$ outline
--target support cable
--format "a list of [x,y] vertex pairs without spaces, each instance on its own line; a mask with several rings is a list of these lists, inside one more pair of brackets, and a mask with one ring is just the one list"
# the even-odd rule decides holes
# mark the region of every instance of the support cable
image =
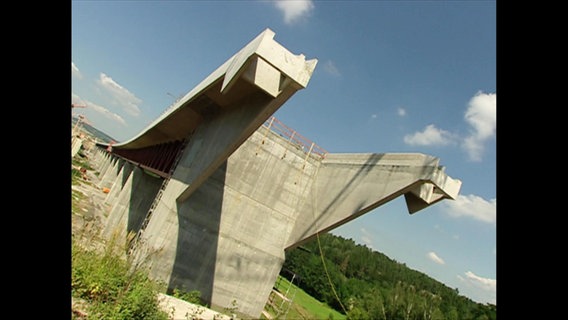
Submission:
[[321,259],[326,276],[331,289],[336,299],[340,305],[348,320],[349,318],[348,313],[346,309],[342,303],[336,291],[326,266],[325,259],[321,245],[320,237],[319,236],[319,232],[316,224],[315,224],[317,220],[316,215],[316,205],[317,207],[315,188],[316,182],[317,176],[318,178],[319,165],[318,165],[314,176],[314,180],[312,184],[312,214],[314,218],[314,224],[316,232],[316,236]]
[[[325,261],[325,259],[321,245],[318,228],[316,223],[317,221],[316,211],[317,205],[316,196],[316,192],[315,188],[320,166],[323,158],[320,159],[318,164],[313,175],[313,180],[311,188],[311,193],[312,215],[314,220],[314,224],[318,246],[322,263],[328,282],[333,293],[335,297],[342,309],[348,320],[349,320],[348,312],[342,303],[336,291],[328,271]],[[301,208],[299,208],[302,201],[299,201],[297,205],[297,212]],[[298,177],[300,174],[305,168],[305,162],[301,171],[298,171]],[[297,185],[298,189],[300,188],[299,178]],[[300,190],[298,191],[298,197],[301,198]],[[303,161],[307,161],[307,158]]]

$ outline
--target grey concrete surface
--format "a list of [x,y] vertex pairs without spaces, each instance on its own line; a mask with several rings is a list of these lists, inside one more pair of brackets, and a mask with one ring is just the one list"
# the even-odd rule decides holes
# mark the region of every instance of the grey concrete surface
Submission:
[[172,320],[237,320],[236,315],[227,315],[202,306],[190,303],[172,296],[160,293],[158,297],[161,308],[169,314]]

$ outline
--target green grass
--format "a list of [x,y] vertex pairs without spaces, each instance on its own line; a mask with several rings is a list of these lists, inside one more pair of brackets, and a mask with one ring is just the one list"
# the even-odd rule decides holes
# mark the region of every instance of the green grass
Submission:
[[78,155],[76,155],[76,156],[72,158],[72,165],[79,167],[82,167],[88,170],[93,170],[93,169],[89,163],[88,160],[82,158]]
[[[159,320],[170,320],[169,315],[160,308],[157,293],[166,291],[163,284],[150,279],[146,270],[134,264],[127,258],[124,243],[117,236],[113,236],[106,244],[102,251],[96,249],[95,243],[103,243],[100,237],[100,230],[83,225],[83,229],[73,233],[71,247],[72,256],[71,291],[71,297],[81,302],[82,306],[72,307],[72,319],[107,320],[142,320],[146,319]],[[84,214],[88,204],[88,198],[84,193],[72,189],[72,213]],[[72,169],[72,179],[78,184],[89,183],[80,178],[78,170]],[[88,317],[83,316],[86,312]]]
[[[286,293],[290,286],[287,297],[293,298],[292,304],[285,318],[289,320],[296,319],[324,319],[343,320],[347,318],[344,314],[338,312],[327,305],[319,301],[308,294],[300,288],[291,283],[286,279],[280,276],[279,276],[275,286],[281,293]],[[277,313],[271,308],[267,308],[273,316]],[[280,305],[282,301],[281,299],[275,299],[275,304]],[[284,319],[283,315],[276,318]]]
[[86,196],[81,192],[76,190],[72,190],[72,213],[78,213],[80,214],[81,207],[80,204],[84,200]]
[[82,173],[78,170],[72,167],[71,172],[72,185],[80,185],[81,183],[82,177]]
[[88,319],[104,320],[121,320],[125,319],[136,320],[150,319],[157,320],[169,320],[168,314],[160,308],[157,293],[163,291],[162,284],[149,279],[146,270],[133,268],[129,261],[122,258],[123,247],[110,245],[102,253],[87,249],[72,237],[72,268],[71,291],[72,297],[81,299],[87,302],[88,307],[85,311],[89,314]]

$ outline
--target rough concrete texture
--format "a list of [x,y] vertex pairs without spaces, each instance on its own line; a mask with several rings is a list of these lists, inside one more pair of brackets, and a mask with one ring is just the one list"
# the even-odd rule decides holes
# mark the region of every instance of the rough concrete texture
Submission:
[[[296,246],[311,238],[318,232],[326,232],[402,195],[406,197],[409,212],[413,213],[443,199],[454,199],[458,192],[462,182],[453,179],[444,174],[443,168],[439,166],[439,159],[428,155],[410,153],[406,154],[386,153],[388,154],[328,154],[318,168],[318,172],[313,178],[313,187],[306,196],[310,199],[300,209],[298,219],[301,223],[297,223],[287,243],[286,248]],[[425,190],[430,192],[419,192]]]
[[171,320],[191,320],[195,319],[204,320],[236,320],[237,316],[231,316],[214,311],[206,307],[194,304],[188,302],[165,294],[159,293],[158,298],[161,308],[168,313]]
[[109,199],[107,196],[106,202],[111,204],[108,220],[103,232],[104,238],[109,238],[116,233],[124,238],[130,233],[136,234],[140,229],[144,219],[158,191],[162,184],[162,179],[149,175],[136,166],[134,169],[129,171],[128,178],[124,185],[119,184],[115,184],[111,192],[118,190],[118,197]]
[[73,158],[78,152],[81,148],[83,142],[80,138],[73,136],[71,142],[72,140],[71,154],[71,158]]

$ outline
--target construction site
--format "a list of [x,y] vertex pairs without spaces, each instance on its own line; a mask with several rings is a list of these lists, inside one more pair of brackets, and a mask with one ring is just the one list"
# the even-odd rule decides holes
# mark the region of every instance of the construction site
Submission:
[[238,308],[238,318],[284,318],[296,292],[279,282],[286,251],[298,247],[322,233],[328,232],[398,197],[404,197],[410,215],[443,200],[457,198],[462,182],[447,176],[437,157],[416,153],[333,153],[326,150],[278,120],[273,114],[298,91],[305,89],[317,64],[317,59],[306,60],[304,54],[293,54],[274,40],[275,33],[266,29],[169,108],[145,129],[128,141],[105,143],[77,133],[81,126],[72,129],[72,157],[87,157],[95,172],[85,171],[84,179],[91,182],[91,190],[82,190],[91,195],[92,205],[82,215],[84,221],[98,221],[103,239],[117,233],[126,240],[129,234],[135,235],[129,242],[129,255],[136,260],[153,253],[152,258],[144,262],[153,278],[165,282],[169,292],[175,289],[198,290],[213,310]]

